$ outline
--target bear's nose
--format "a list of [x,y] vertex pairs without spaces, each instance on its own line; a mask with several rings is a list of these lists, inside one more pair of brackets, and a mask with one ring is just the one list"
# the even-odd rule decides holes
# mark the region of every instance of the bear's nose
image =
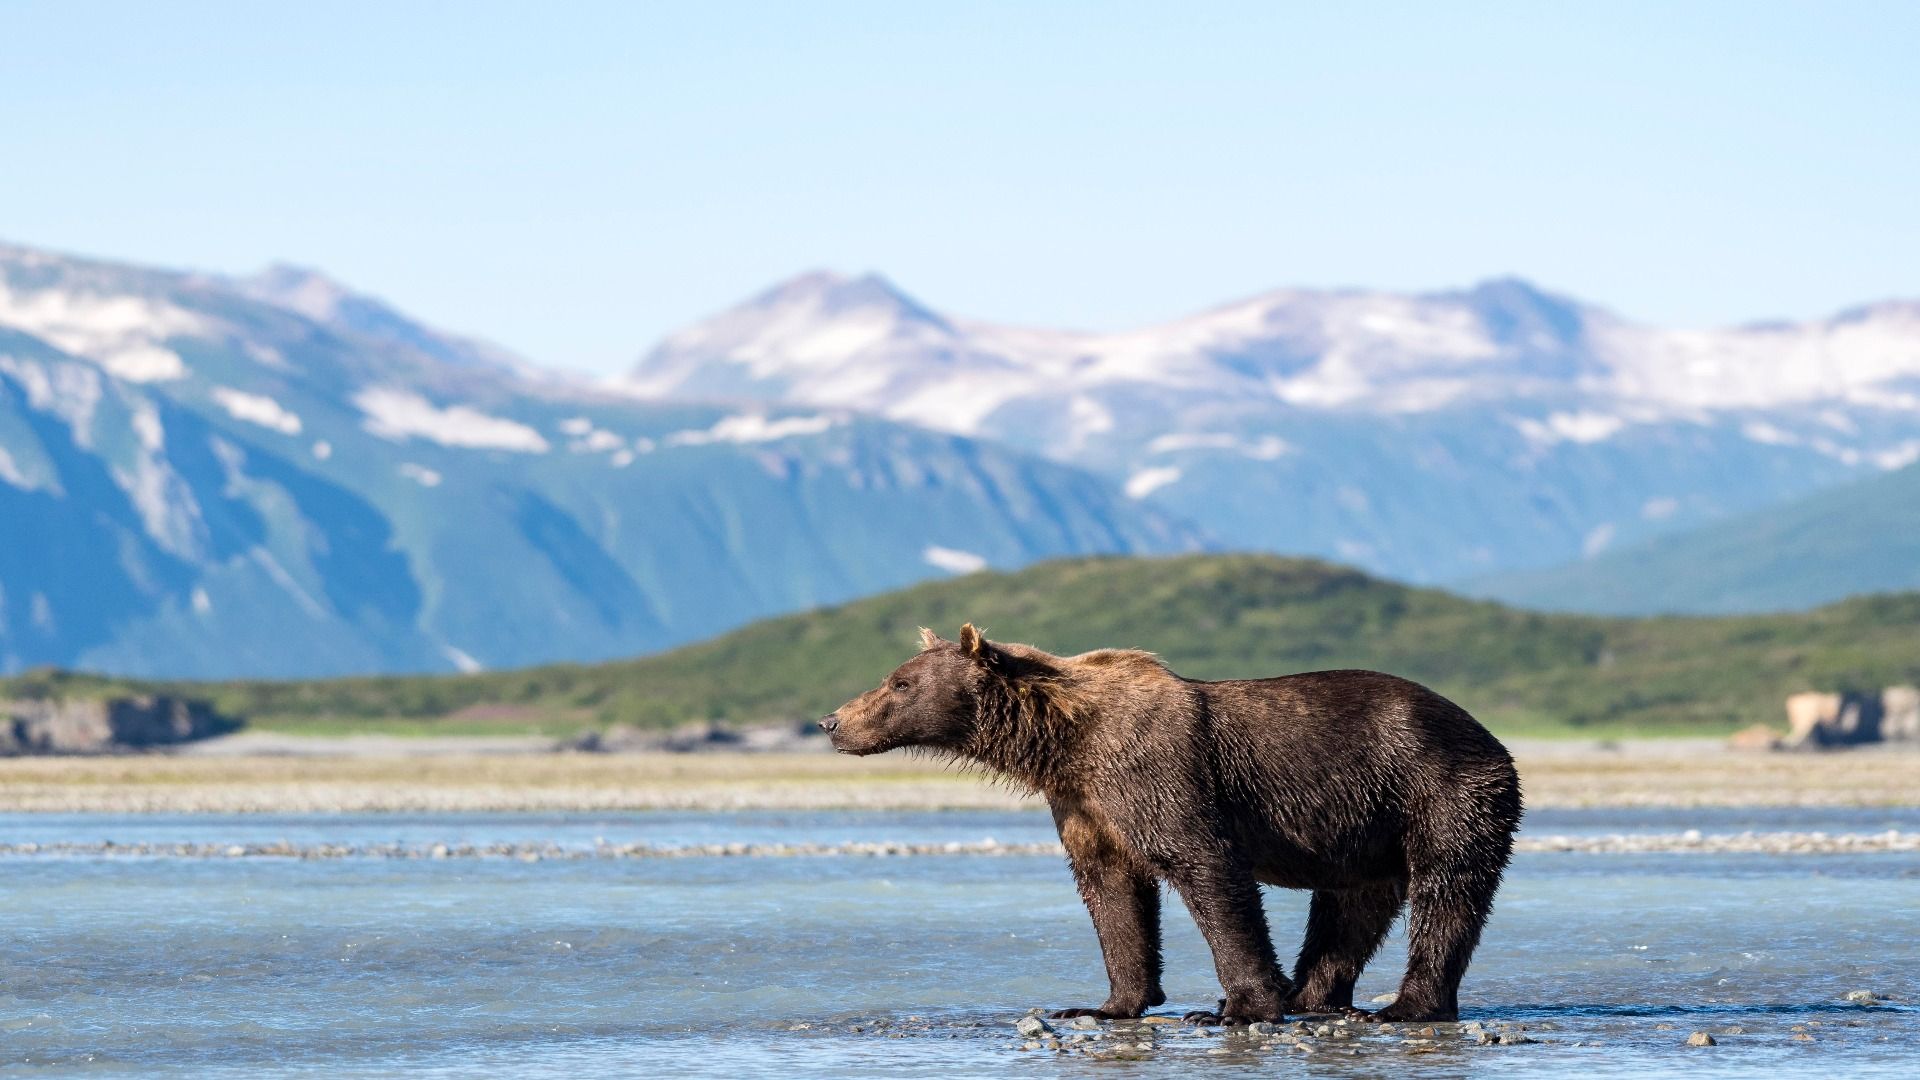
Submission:
[[831,733],[836,730],[839,723],[839,719],[836,712],[823,717],[817,724],[824,732]]

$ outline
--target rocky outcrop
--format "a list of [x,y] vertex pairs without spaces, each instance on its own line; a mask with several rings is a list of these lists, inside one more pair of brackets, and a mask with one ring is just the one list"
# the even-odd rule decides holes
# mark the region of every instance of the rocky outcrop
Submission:
[[1891,742],[1908,742],[1920,744],[1920,689],[1912,686],[1897,686],[1888,688],[1882,694],[1881,733],[1883,740]]
[[232,730],[237,724],[218,715],[207,703],[171,697],[142,695],[113,697],[0,700],[0,757],[39,754],[97,754],[181,743]]
[[1894,686],[1879,692],[1809,692],[1790,695],[1786,703],[1790,731],[1780,744],[1784,749],[1816,749],[1890,743],[1920,744],[1920,687]]

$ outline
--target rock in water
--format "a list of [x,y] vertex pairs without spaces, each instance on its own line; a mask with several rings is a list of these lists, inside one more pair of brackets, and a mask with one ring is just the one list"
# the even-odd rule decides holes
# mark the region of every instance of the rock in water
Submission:
[[1398,992],[1390,992],[1373,996],[1370,1000],[1371,1004],[1390,1005],[1397,1001],[1398,997]]
[[1501,1034],[1499,1038],[1500,1045],[1520,1045],[1532,1043],[1536,1041],[1522,1031],[1513,1031]]
[[1874,1005],[1886,1000],[1883,996],[1875,992],[1867,990],[1852,990],[1845,995],[1845,1000],[1851,1003],[1869,1005]]
[[1034,1038],[1051,1031],[1050,1027],[1037,1016],[1025,1016],[1017,1020],[1014,1025],[1018,1034],[1028,1038]]
[[1695,1031],[1687,1038],[1687,1046],[1705,1047],[1718,1045],[1716,1041],[1712,1035],[1704,1031]]
[[1101,1026],[1099,1019],[1089,1015],[1084,1015],[1073,1018],[1068,1026],[1083,1030],[1097,1029]]

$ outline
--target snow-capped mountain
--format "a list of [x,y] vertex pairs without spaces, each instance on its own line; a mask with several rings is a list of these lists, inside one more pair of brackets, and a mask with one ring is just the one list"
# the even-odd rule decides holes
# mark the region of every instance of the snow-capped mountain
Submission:
[[939,314],[879,278],[810,273],[667,338],[638,364],[623,387],[642,399],[727,400],[847,409],[1011,444],[1107,475],[1135,498],[1185,516],[1233,546],[1326,555],[1410,580],[1437,581],[1561,562],[1920,459],[1920,304],[1884,303],[1813,322],[1698,331],[1646,327],[1511,278],[1433,295],[1283,289],[1163,325],[1105,334],[1006,327]]
[[0,245],[0,673],[42,663],[175,677],[440,670],[634,654],[717,633],[757,617],[871,593],[932,576],[1071,553],[1184,551],[1200,543],[1198,533],[1086,472],[1001,446],[837,409],[643,402],[552,377],[523,374],[523,363],[496,348],[436,331],[312,272],[280,268],[246,280],[145,269]]

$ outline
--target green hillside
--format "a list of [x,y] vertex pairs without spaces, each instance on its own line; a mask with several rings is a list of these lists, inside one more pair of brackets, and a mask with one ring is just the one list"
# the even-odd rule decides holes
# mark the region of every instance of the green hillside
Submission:
[[1499,576],[1474,583],[1469,591],[1504,601],[1543,609],[1614,614],[1645,614],[1661,612],[1718,613],[1794,610],[1865,593],[1920,589],[1920,464],[1904,468],[1688,532],[1582,562],[1539,571]]
[[1448,694],[1501,730],[1534,734],[1718,733],[1758,721],[1778,722],[1784,695],[1809,688],[1875,687],[1920,679],[1920,594],[1868,597],[1794,615],[1633,619],[1538,614],[1379,581],[1358,572],[1311,561],[1234,555],[1144,559],[1102,558],[1047,563],[1015,573],[980,573],[755,625],[717,639],[645,659],[592,666],[564,665],[476,675],[186,684],[139,683],[47,672],[0,681],[0,697],[35,692],[85,693],[110,687],[160,689],[202,695],[258,727],[292,730],[474,731],[539,730],[560,733],[616,722],[663,726],[708,719],[743,725],[814,717],[870,686],[913,652],[917,625],[931,625],[950,638],[969,619],[996,636],[1066,653],[1104,646],[1139,646],[1160,652],[1179,672],[1201,678],[1260,676],[1331,667],[1373,667],[1419,679]]

